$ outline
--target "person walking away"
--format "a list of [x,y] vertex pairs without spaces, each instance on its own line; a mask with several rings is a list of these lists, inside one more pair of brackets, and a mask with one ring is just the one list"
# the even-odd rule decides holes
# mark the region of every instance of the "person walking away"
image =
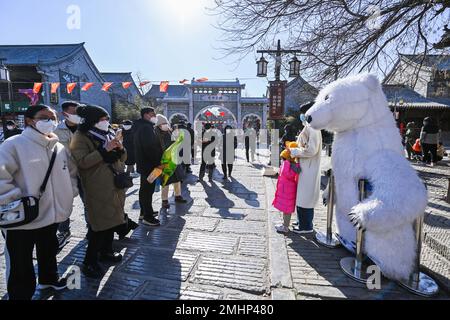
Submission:
[[6,130],[4,134],[4,140],[6,140],[14,136],[19,135],[23,132],[22,130],[18,128],[17,124],[13,121],[12,120],[8,120],[6,123]]
[[[202,134],[202,152],[201,157],[202,157],[199,175],[199,181],[203,181],[205,175],[206,169],[208,172],[209,181],[213,181],[213,177],[214,163],[210,163],[210,159],[206,159],[205,151],[207,147],[215,141],[215,137],[213,136],[210,138],[205,137],[205,133],[210,133],[212,129],[212,125],[210,123],[206,123]],[[211,158],[214,159],[215,157],[215,148],[211,153]]]
[[256,145],[256,141],[257,137],[256,130],[253,129],[250,124],[247,124],[247,127],[244,132],[245,136],[245,142],[246,158],[247,162],[253,162],[255,161]]
[[294,228],[294,232],[300,234],[313,233],[313,229],[314,209],[320,197],[320,183],[321,181],[320,170],[322,142],[321,132],[312,128],[306,120],[305,113],[314,105],[314,101],[304,105],[300,109],[302,113],[301,118],[304,128],[297,140],[298,148],[288,148],[292,156],[299,159],[302,169],[299,175],[297,191],[297,210],[298,226]]
[[[224,128],[222,143],[222,170],[224,175],[223,180],[227,180],[228,178],[232,178],[232,174],[235,157],[235,150],[237,149],[238,145],[237,137],[232,133],[232,127],[228,125]],[[233,139],[232,150],[229,150],[227,147],[229,139]]]
[[125,190],[117,188],[114,183],[114,172],[123,172],[127,155],[122,143],[115,137],[110,125],[108,112],[100,106],[89,105],[77,107],[77,113],[82,119],[82,123],[72,139],[70,147],[73,158],[78,168],[85,194],[85,201],[87,209],[89,226],[88,235],[88,245],[83,264],[83,272],[87,277],[96,278],[102,277],[103,271],[98,262],[119,263],[122,259],[122,255],[114,252],[113,247],[114,232],[120,226],[126,224],[124,211],[125,199]]
[[135,171],[135,166],[136,162],[135,158],[134,141],[133,122],[129,120],[124,120],[122,124],[123,134],[123,144],[127,152],[128,157],[125,163],[127,167],[127,171],[130,175],[133,178],[137,178],[139,176]]
[[[63,144],[65,148],[69,154],[70,161],[73,161],[72,157],[70,153],[70,144],[73,137],[82,119],[76,114],[76,110],[81,105],[77,102],[73,101],[67,101],[61,104],[62,115],[64,119],[58,126],[54,133],[55,133],[58,138],[60,143]],[[59,246],[57,251],[61,251],[71,238],[70,219],[69,217],[67,220],[59,224],[57,237]],[[80,197],[84,206],[84,196],[83,189],[81,184],[81,180],[77,174],[77,185]],[[87,223],[87,214],[85,208],[85,219]]]
[[422,146],[423,156],[423,163],[427,164],[431,163],[431,167],[435,165],[437,156],[437,147],[440,140],[440,131],[433,118],[428,117],[423,120],[423,125],[420,136],[420,141]]
[[147,226],[160,226],[160,221],[154,216],[159,214],[153,210],[153,196],[156,186],[155,182],[150,184],[147,179],[150,174],[155,168],[160,167],[162,155],[163,154],[160,143],[156,137],[154,130],[154,125],[157,121],[155,110],[152,108],[145,108],[141,110],[141,119],[135,122],[134,127],[134,140],[135,156],[137,171],[141,176],[141,183],[139,193],[139,201],[141,210],[140,219]]
[[63,145],[58,142],[57,136],[53,133],[57,125],[57,116],[55,111],[46,105],[36,105],[28,108],[25,114],[25,128],[24,132],[9,139],[0,146],[0,206],[19,200],[23,197],[32,196],[38,198],[42,187],[44,191],[38,200],[39,210],[38,216],[32,221],[21,226],[0,230],[5,238],[6,284],[9,300],[32,300],[36,287],[35,269],[33,263],[33,251],[36,246],[39,288],[61,290],[67,287],[67,280],[58,276],[57,259],[58,242],[56,235],[58,224],[67,220],[72,209],[74,196],[77,196],[76,169],[69,160],[68,155]]
[[417,139],[419,139],[419,133],[415,123],[413,122],[409,122],[406,127],[405,140],[405,145],[409,161],[410,160],[411,160],[414,153],[413,147]]
[[[181,172],[182,168],[180,163],[176,169],[174,174],[170,177],[165,187],[163,187],[161,192],[162,204],[163,209],[170,209],[169,198],[169,186],[173,184],[175,196],[175,202],[183,204],[188,202],[182,197],[181,190]],[[173,144],[172,137],[172,133],[168,121],[166,117],[158,114],[155,132],[158,141],[160,142],[163,153]]]
[[[286,149],[281,154],[282,164],[279,171],[280,173],[278,178],[276,191],[274,200],[272,204],[275,208],[283,212],[283,224],[274,226],[278,233],[288,233],[292,215],[295,211],[297,194],[298,178],[300,171],[300,165],[297,160],[291,156],[290,152]],[[297,148],[298,146],[296,142],[285,141],[285,145],[287,144],[289,148]]]

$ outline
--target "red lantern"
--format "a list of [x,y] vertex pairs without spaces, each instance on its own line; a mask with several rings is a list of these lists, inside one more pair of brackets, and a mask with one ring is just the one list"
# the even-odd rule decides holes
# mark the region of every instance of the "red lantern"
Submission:
[[211,117],[212,115],[213,114],[209,111],[206,111],[205,114],[207,117]]
[[220,112],[220,116],[223,117],[225,117],[225,112]]

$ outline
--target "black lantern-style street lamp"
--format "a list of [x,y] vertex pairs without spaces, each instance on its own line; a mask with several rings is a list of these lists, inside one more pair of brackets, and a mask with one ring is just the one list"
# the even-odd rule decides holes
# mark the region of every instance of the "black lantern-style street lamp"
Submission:
[[259,61],[257,61],[257,76],[260,77],[267,77],[268,62],[263,55]]
[[294,58],[290,61],[289,66],[290,64],[289,77],[295,77],[293,78],[300,76],[300,69],[301,63],[295,55]]

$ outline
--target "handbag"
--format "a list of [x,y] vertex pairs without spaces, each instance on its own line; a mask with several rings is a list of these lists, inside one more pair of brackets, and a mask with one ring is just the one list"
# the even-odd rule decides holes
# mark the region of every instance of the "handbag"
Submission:
[[130,173],[124,172],[120,172],[120,173],[115,170],[112,165],[108,165],[114,176],[114,185],[119,189],[128,189],[132,187],[133,187],[133,178],[131,178]]
[[4,229],[8,229],[15,228],[28,224],[33,221],[38,217],[39,213],[39,202],[43,195],[56,159],[57,153],[57,147],[55,147],[50,162],[45,178],[39,190],[39,194],[38,198],[32,196],[24,197],[18,200],[9,203],[5,205],[0,206],[0,228]]

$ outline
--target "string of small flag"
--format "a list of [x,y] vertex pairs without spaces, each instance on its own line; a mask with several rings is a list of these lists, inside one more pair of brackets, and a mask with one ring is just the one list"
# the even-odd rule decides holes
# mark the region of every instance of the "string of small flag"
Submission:
[[[71,94],[79,84],[81,87],[81,91],[86,92],[90,90],[96,83],[90,82],[81,83],[75,82],[67,83],[65,88],[67,93]],[[33,84],[33,88],[32,92],[35,94],[39,94],[42,89],[44,82],[36,82]],[[49,84],[51,89],[51,94],[56,94],[58,90],[61,86],[61,82],[53,82]],[[160,84],[160,92],[165,93],[167,92],[171,81],[162,81]],[[106,82],[102,84],[101,91],[108,92],[115,83],[113,82]],[[123,89],[129,89],[133,82],[122,82],[121,85]],[[149,81],[142,81],[139,83],[139,87],[144,87],[153,82]],[[193,80],[196,82],[204,82],[208,81],[208,78],[202,78]],[[184,79],[178,82],[181,84],[186,84],[190,80]]]

